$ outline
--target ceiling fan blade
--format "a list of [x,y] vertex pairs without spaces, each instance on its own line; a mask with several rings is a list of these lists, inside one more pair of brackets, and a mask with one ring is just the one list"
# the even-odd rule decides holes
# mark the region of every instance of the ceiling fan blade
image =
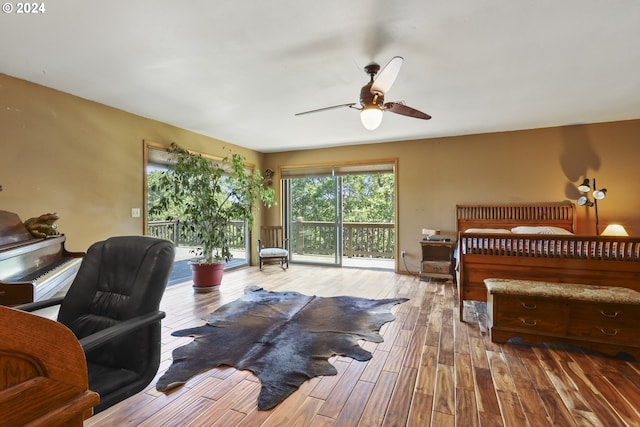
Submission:
[[371,88],[371,92],[374,93],[385,94],[391,87],[395,81],[397,77],[404,60],[401,56],[397,56],[392,58],[388,64],[383,68],[375,79],[373,84]]
[[400,103],[393,102],[389,102],[384,104],[385,111],[389,111],[394,113],[425,120],[431,119],[431,116],[427,114],[413,108]]
[[313,110],[297,113],[294,115],[297,116],[312,113],[324,111],[343,107],[350,107],[355,108],[356,103],[346,103],[348,104],[343,104],[331,106]]

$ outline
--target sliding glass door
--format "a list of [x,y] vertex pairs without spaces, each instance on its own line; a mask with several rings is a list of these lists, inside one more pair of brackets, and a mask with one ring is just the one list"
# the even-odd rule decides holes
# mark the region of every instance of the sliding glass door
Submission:
[[[281,167],[283,197],[283,220],[290,245],[290,261],[295,262],[343,266],[365,265],[372,265],[370,261],[387,261],[385,265],[393,267],[395,255],[395,201],[395,161],[388,160],[375,163],[322,166]],[[383,264],[376,262],[376,267]]]
[[285,192],[287,196],[287,223],[290,239],[290,258],[292,262],[298,262],[329,265],[340,265],[342,253],[342,232],[340,208],[341,204],[341,181],[339,177],[327,176],[307,176],[291,178],[284,180]]

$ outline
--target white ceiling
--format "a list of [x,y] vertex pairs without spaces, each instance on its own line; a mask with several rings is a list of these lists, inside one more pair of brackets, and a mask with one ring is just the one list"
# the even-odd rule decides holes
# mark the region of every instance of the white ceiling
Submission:
[[[0,18],[0,72],[255,150],[267,152],[513,130],[640,118],[640,0],[263,0],[41,0],[47,11],[37,14],[1,13]],[[373,60],[383,66],[396,54],[406,59],[394,86],[386,95],[386,101],[401,101],[434,117],[428,122],[386,112],[381,126],[373,132],[363,129],[356,110],[344,108],[296,117],[294,113],[333,105],[359,101],[359,90],[368,80],[363,67]]]

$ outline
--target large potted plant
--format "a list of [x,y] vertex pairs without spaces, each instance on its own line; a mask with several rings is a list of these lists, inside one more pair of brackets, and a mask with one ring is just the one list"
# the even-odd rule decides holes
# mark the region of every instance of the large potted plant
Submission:
[[168,151],[171,159],[168,169],[163,172],[152,188],[158,196],[151,208],[151,212],[166,212],[170,210],[177,212],[177,218],[185,224],[187,233],[195,237],[199,247],[193,250],[197,258],[190,262],[196,292],[207,292],[221,283],[224,266],[233,256],[230,249],[233,237],[230,226],[230,221],[246,221],[251,228],[253,220],[253,207],[255,202],[260,201],[267,207],[272,206],[275,198],[273,188],[263,186],[263,176],[257,168],[250,172],[245,165],[245,158],[238,153],[230,153],[220,160],[215,160],[179,147],[176,143],[172,143]]

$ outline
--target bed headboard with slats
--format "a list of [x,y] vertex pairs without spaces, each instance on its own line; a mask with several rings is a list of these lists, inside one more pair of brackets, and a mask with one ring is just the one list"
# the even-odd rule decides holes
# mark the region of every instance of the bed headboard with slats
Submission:
[[471,228],[489,228],[510,229],[517,226],[555,226],[574,232],[574,223],[575,205],[570,202],[553,202],[549,203],[543,203],[500,205],[456,205],[457,219],[456,226],[459,233]]

